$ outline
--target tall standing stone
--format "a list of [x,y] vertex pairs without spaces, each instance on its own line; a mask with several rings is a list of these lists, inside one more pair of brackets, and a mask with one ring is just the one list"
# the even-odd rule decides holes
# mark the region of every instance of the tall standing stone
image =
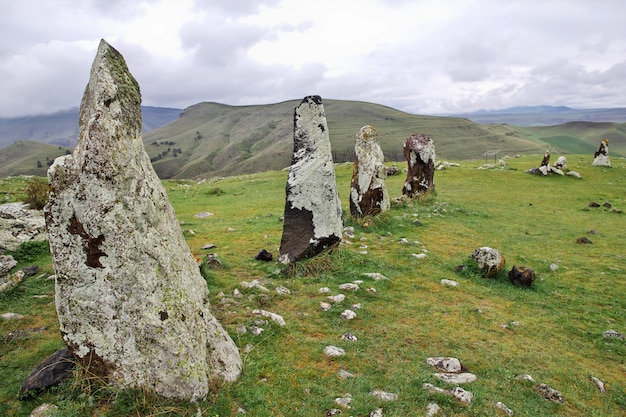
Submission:
[[340,242],[343,228],[341,205],[337,191],[329,134],[321,96],[307,96],[294,110],[294,150],[286,187],[286,202],[285,206],[283,232],[279,252],[279,260],[285,264],[314,256]]
[[435,153],[435,144],[429,136],[422,134],[413,134],[404,141],[403,152],[408,164],[408,171],[404,186],[402,191],[403,195],[413,198],[434,191]]
[[608,150],[608,139],[603,139],[598,149],[594,154],[594,159],[591,166],[601,166],[610,167],[610,160]]
[[350,193],[350,210],[352,215],[358,217],[378,214],[389,209],[390,205],[386,184],[387,169],[384,164],[384,156],[381,148],[377,140],[377,132],[371,125],[363,126],[356,136],[354,165]]
[[212,380],[235,381],[241,373],[242,362],[236,345],[210,312],[208,288],[184,239],[173,209],[143,147],[141,135],[141,98],[138,84],[129,71],[121,54],[102,39],[91,69],[90,78],[80,106],[78,143],[72,155],[57,158],[47,173],[51,186],[50,199],[45,209],[47,226],[56,276],[56,306],[63,341],[78,361],[92,372],[123,388],[145,389],[170,398],[197,400],[205,398]]

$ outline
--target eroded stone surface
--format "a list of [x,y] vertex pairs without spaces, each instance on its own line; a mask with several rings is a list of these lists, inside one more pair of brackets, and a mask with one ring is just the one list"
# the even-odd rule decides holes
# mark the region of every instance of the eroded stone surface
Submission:
[[484,246],[486,247],[481,247],[475,250],[470,256],[476,263],[478,268],[483,272],[485,276],[490,277],[494,276],[501,271],[505,263],[505,257],[496,249]]
[[101,40],[80,108],[78,143],[72,155],[58,158],[47,172],[52,191],[45,213],[56,277],[56,306],[63,340],[80,363],[91,371],[122,387],[144,388],[167,397],[196,400],[206,398],[211,379],[237,380],[242,364],[236,345],[210,312],[208,288],[186,243],[172,207],[143,147],[141,136],[141,98],[138,84],[129,71],[121,54],[105,42]]
[[356,136],[355,147],[355,156],[350,195],[350,211],[353,216],[359,217],[378,214],[389,209],[390,201],[386,186],[387,169],[384,164],[384,155],[378,142],[376,130],[370,124],[362,127]]
[[288,263],[312,257],[340,242],[343,230],[341,203],[337,192],[334,168],[326,118],[321,98],[317,96],[307,96],[294,110],[294,150],[287,183],[283,230],[279,252],[280,262]]
[[408,172],[402,192],[403,195],[413,198],[417,197],[428,192],[434,191],[435,153],[435,144],[429,136],[422,134],[413,134],[404,141],[403,152],[408,164]]

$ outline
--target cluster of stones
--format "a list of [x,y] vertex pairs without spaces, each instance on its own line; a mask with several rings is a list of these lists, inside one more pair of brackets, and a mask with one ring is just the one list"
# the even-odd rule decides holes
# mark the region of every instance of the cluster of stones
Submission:
[[540,165],[538,168],[533,168],[526,171],[528,173],[535,175],[547,176],[551,174],[561,175],[562,176],[566,175],[571,176],[577,178],[581,178],[581,176],[578,172],[569,170],[567,166],[567,160],[564,156],[560,156],[557,160],[552,166],[550,163],[550,157],[551,155],[549,149],[545,153]]

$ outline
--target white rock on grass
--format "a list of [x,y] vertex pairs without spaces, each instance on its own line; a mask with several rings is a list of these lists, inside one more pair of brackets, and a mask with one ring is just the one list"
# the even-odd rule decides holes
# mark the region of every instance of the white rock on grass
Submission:
[[333,306],[329,303],[324,302],[320,302],[320,308],[324,311],[329,311],[332,307]]
[[346,353],[344,349],[336,347],[337,346],[328,345],[324,350],[324,354],[329,357],[336,357],[345,355]]
[[417,254],[413,253],[414,254],[410,254],[417,259],[422,260],[420,259],[424,259],[428,256],[424,253]]
[[433,417],[438,414],[438,413],[441,409],[439,405],[436,403],[429,403],[427,406],[427,410],[426,417]]
[[339,303],[345,300],[345,295],[343,294],[338,294],[334,296],[328,296],[327,299],[332,303]]
[[398,400],[398,395],[394,393],[387,392],[380,390],[374,390],[369,394],[377,398],[382,401],[394,401]]
[[339,285],[339,289],[342,290],[346,290],[355,291],[359,289],[360,288],[358,284],[354,283],[346,283]]
[[599,379],[596,377],[591,376],[590,378],[594,383],[599,390],[603,393],[606,392],[606,388],[604,383]]
[[351,320],[357,317],[357,315],[354,311],[347,309],[342,312],[340,317],[346,320]]
[[476,381],[477,379],[476,375],[469,373],[436,373],[432,375],[441,380],[445,381],[449,383],[456,384],[470,383]]
[[503,412],[509,416],[513,416],[514,414],[513,410],[512,410],[503,403],[501,402],[496,402],[495,405],[498,409],[502,410]]
[[456,287],[460,284],[457,281],[445,279],[443,279],[439,282],[443,285],[452,286],[452,287]]
[[282,316],[279,315],[265,310],[256,309],[252,311],[252,314],[260,315],[264,317],[268,317],[269,318],[276,323],[281,326],[285,326],[287,324],[286,323]]
[[327,287],[323,287],[318,290],[319,295],[320,294],[326,294],[331,293],[331,289]]
[[344,408],[350,409],[351,405],[352,399],[350,394],[345,394],[345,396],[343,397],[336,398],[334,401],[336,404]]
[[457,358],[449,357],[431,357],[426,359],[426,362],[430,365],[440,370],[445,372],[449,372],[458,373],[462,371],[462,367],[459,360]]
[[471,403],[473,399],[473,395],[471,392],[467,391],[462,388],[458,387],[455,387],[451,392],[453,397],[457,398],[460,401],[468,404],[472,404]]
[[378,408],[370,412],[369,417],[383,417],[383,410],[380,408]]
[[363,273],[360,275],[366,276],[374,280],[375,281],[385,280],[389,279],[385,276],[381,274],[376,272],[377,273]]

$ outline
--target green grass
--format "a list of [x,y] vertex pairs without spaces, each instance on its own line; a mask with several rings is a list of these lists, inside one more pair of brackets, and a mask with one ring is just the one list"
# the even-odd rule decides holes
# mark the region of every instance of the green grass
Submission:
[[[216,252],[225,267],[205,273],[212,296],[212,310],[241,349],[245,369],[238,383],[216,387],[207,400],[196,404],[164,401],[144,392],[92,388],[89,394],[81,394],[85,376],[77,373],[75,381],[21,402],[16,397],[24,377],[46,356],[62,346],[52,300],[53,284],[44,278],[52,273],[49,258],[35,257],[45,276],[31,278],[0,298],[1,310],[24,314],[27,318],[17,322],[0,321],[3,336],[12,331],[47,326],[48,330],[19,340],[2,340],[0,360],[0,415],[27,416],[40,402],[53,402],[61,407],[61,415],[130,416],[150,415],[195,416],[199,408],[204,416],[235,416],[241,406],[251,416],[320,416],[335,406],[334,399],[350,393],[353,407],[342,415],[364,416],[381,406],[385,416],[425,415],[427,403],[437,401],[446,416],[499,416],[494,403],[501,400],[519,416],[626,416],[626,347],[624,341],[602,338],[602,333],[610,328],[626,334],[626,234],[626,160],[612,158],[614,168],[594,168],[588,155],[568,155],[569,168],[578,171],[584,178],[531,176],[523,171],[539,164],[541,156],[509,159],[507,169],[476,170],[482,162],[461,161],[461,166],[435,172],[436,193],[425,200],[392,204],[390,212],[366,220],[349,218],[348,201],[352,164],[337,164],[336,175],[346,224],[355,228],[355,237],[337,249],[289,270],[277,262],[255,262],[254,255],[263,248],[277,256],[281,236],[287,172],[277,171],[198,182],[182,180],[164,182],[192,252],[198,258]],[[422,383],[452,388],[434,378],[425,358],[433,356],[455,356],[479,379],[463,387],[475,394],[469,407],[447,397],[425,392]],[[497,248],[506,258],[505,270],[494,278],[485,278],[468,268],[457,272],[457,265],[468,265],[469,254],[480,245]],[[257,307],[281,314],[288,324],[284,328],[270,322],[260,336],[236,333],[237,326],[252,326],[257,318],[250,313]],[[345,292],[346,300],[325,313],[318,305],[326,296],[318,294],[319,287],[328,287],[337,295],[340,283],[364,280],[357,292]],[[532,384],[514,380],[517,374],[529,374],[564,394],[564,405],[551,402],[537,395]],[[506,274],[514,264],[535,269],[538,278],[533,288],[512,287]],[[376,388],[398,394],[400,400],[383,404],[368,394]],[[387,178],[391,198],[400,197],[404,174]],[[329,360],[322,352],[328,344],[346,349],[347,355]],[[356,303],[362,304],[354,321],[341,320],[339,313]],[[3,179],[0,188],[10,200],[21,182]],[[270,293],[242,288],[241,281],[260,280]],[[390,278],[386,281],[375,281],[360,274],[377,271]],[[602,395],[589,377],[599,377],[609,389]],[[590,201],[612,203],[612,209],[587,207]],[[342,381],[336,374],[344,368],[357,376]],[[358,342],[348,342],[339,337],[348,330],[357,336]],[[459,287],[441,286],[440,279],[457,280]],[[292,295],[278,295],[276,286],[289,287]],[[585,235],[594,243],[583,245],[575,241]],[[419,260],[411,255],[425,250],[428,258]],[[214,214],[205,218],[194,217],[205,210]],[[201,250],[206,242],[216,244],[215,249]],[[236,288],[245,295],[240,299],[232,295]]]

